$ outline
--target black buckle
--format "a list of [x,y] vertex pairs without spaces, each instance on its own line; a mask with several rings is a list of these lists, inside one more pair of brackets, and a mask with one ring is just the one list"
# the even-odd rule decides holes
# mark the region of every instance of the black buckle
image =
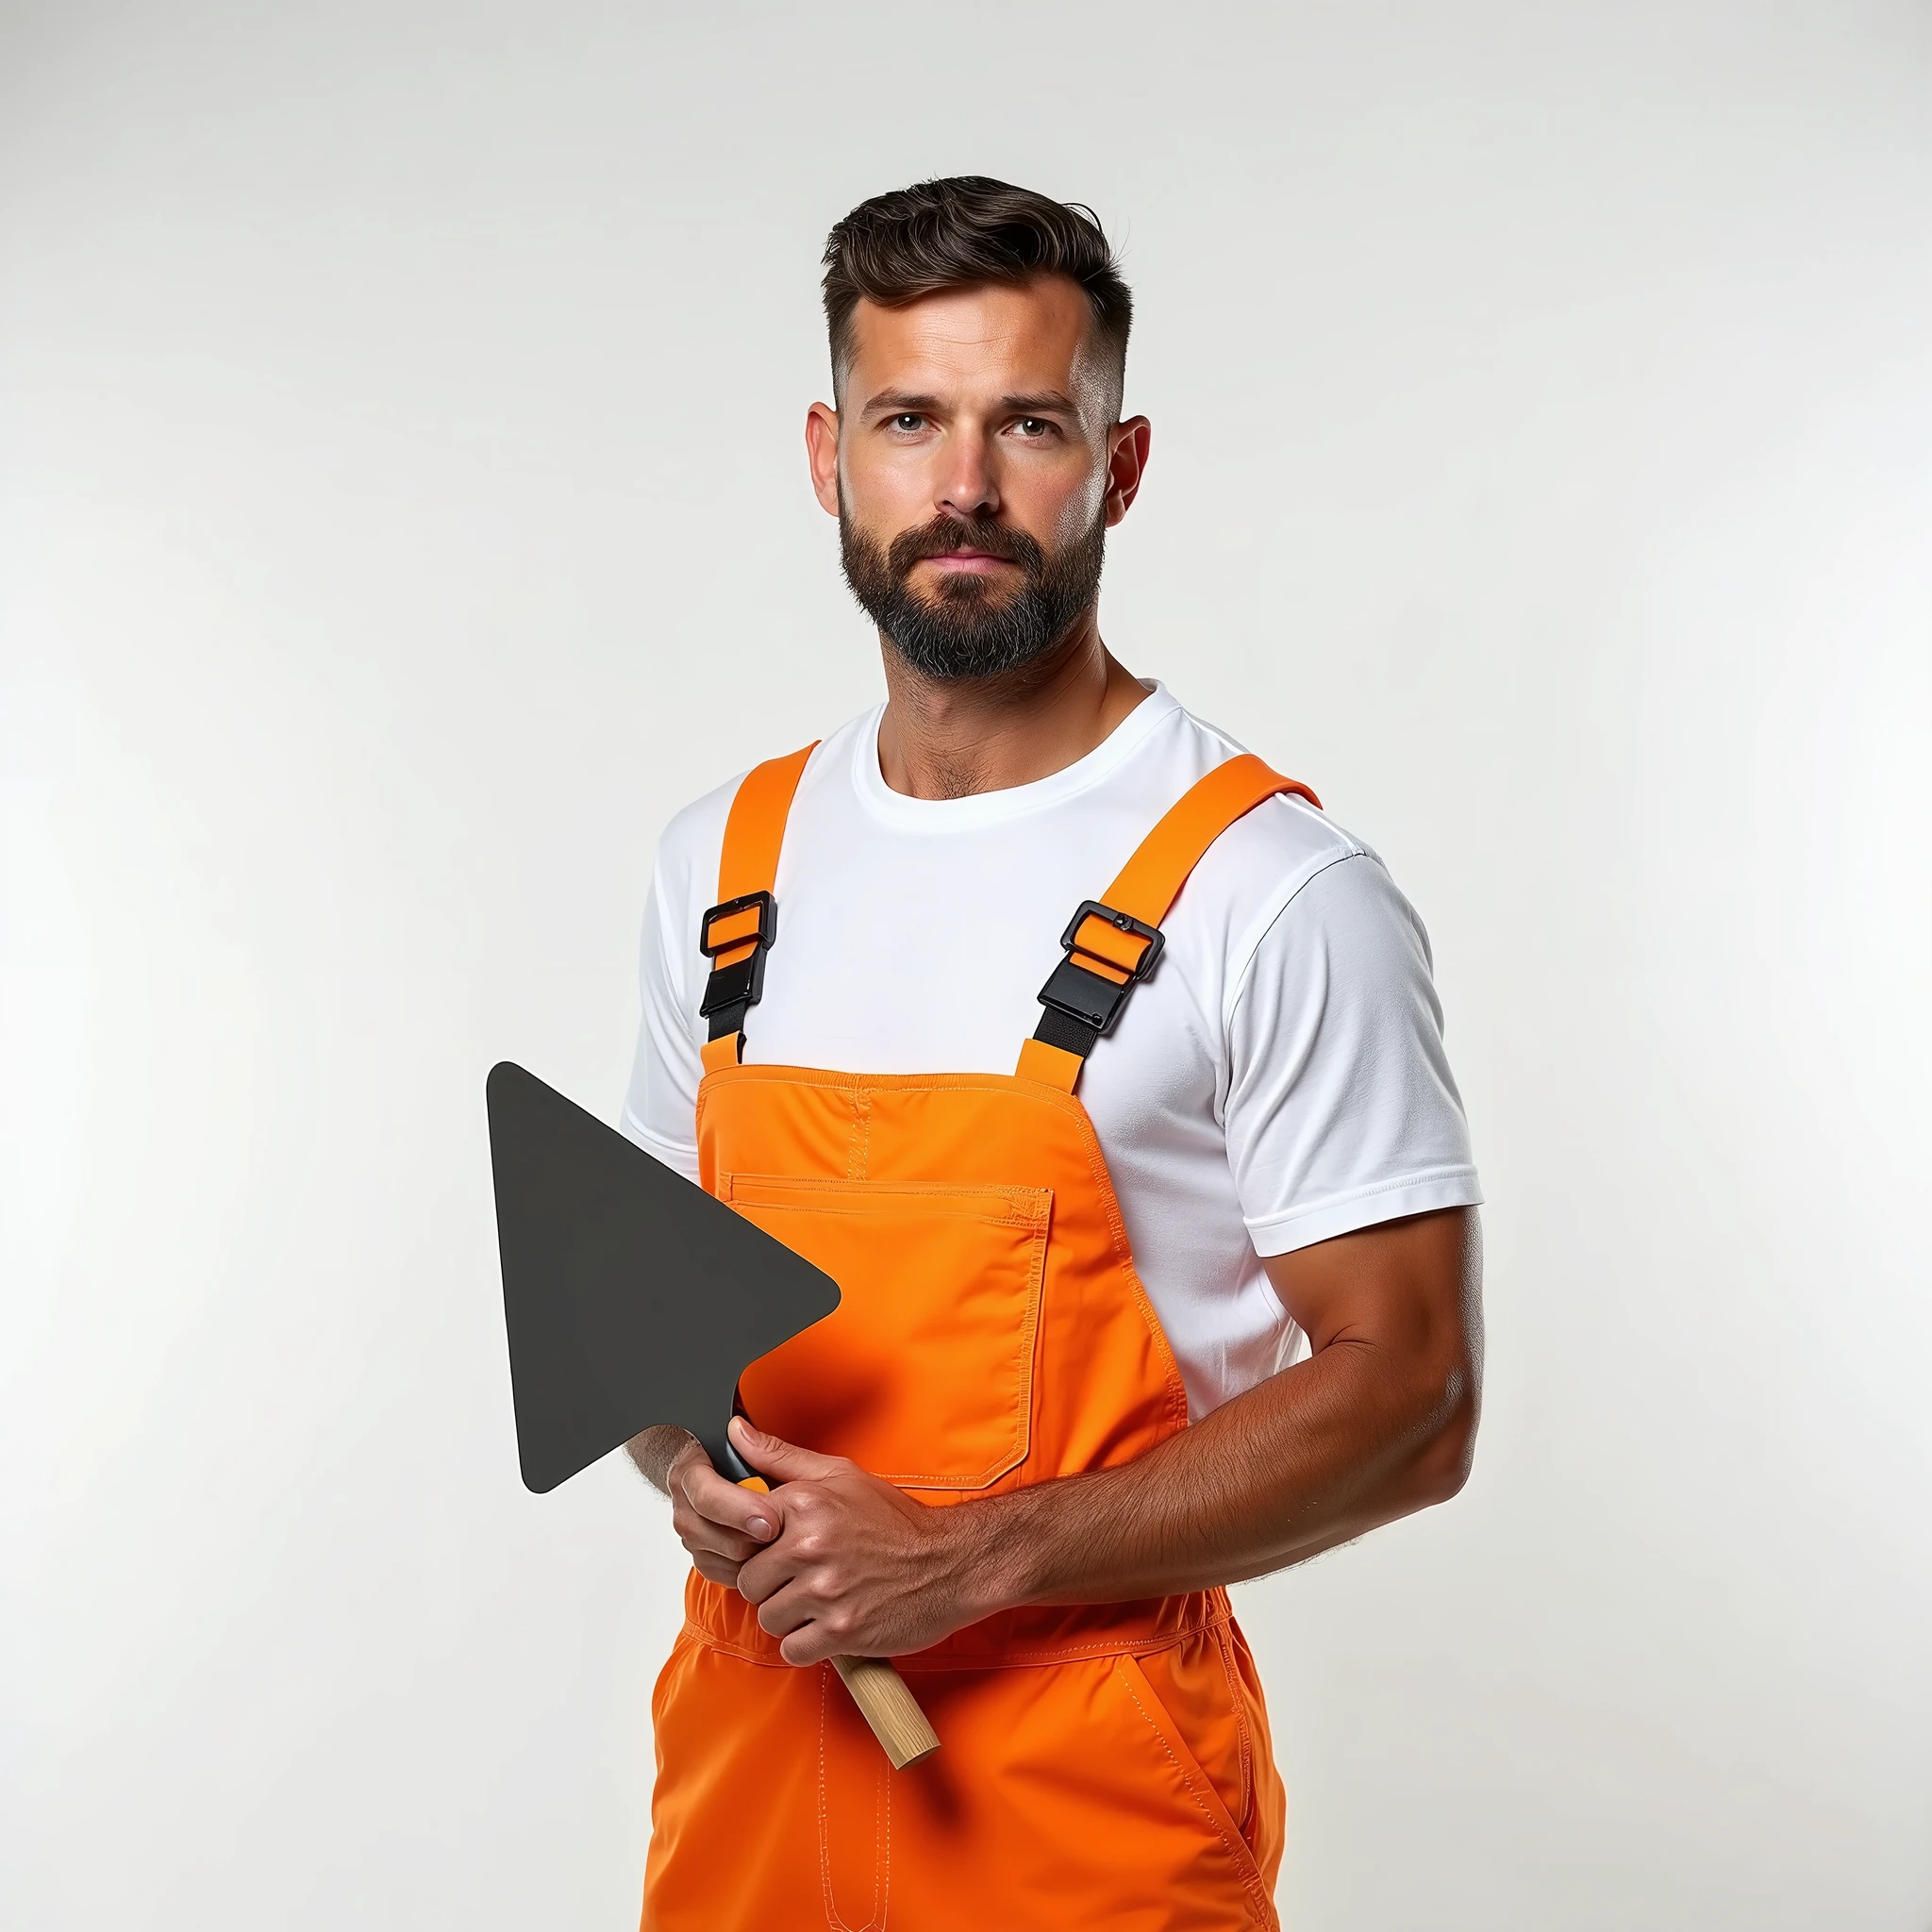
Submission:
[[[1131,971],[1128,983],[1134,983],[1147,976],[1152,971],[1164,946],[1164,934],[1158,929],[1096,901],[1089,900],[1081,903],[1062,937],[1061,945],[1070,955],[1074,951],[1077,931],[1089,917],[1097,917],[1120,930],[1140,936],[1148,942],[1137,966]],[[1117,963],[1108,959],[1109,966]]]
[[[758,891],[712,907],[705,913],[701,925],[700,950],[706,957],[714,958],[721,952],[754,941],[762,949],[770,946],[775,938],[775,903],[770,891]],[[756,932],[713,943],[709,936],[714,923],[754,907],[759,909],[759,923]]]
[[[701,924],[700,950],[707,958],[715,958],[723,952],[749,944],[753,950],[742,958],[724,966],[713,966],[700,1002],[700,1016],[707,1019],[724,1013],[730,1021],[724,1031],[741,1031],[745,1009],[761,1000],[766,957],[775,936],[775,904],[770,891],[758,891],[715,906],[707,911]],[[757,931],[714,942],[710,935],[715,922],[756,907],[759,913]],[[711,1037],[717,1037],[718,1029],[714,1024]]]
[[[1160,930],[1091,899],[1081,904],[1060,941],[1069,956],[1056,968],[1038,996],[1042,1004],[1101,1037],[1112,1030],[1131,988],[1150,974],[1165,943]],[[1082,965],[1076,957],[1075,935],[1089,917],[1098,917],[1122,931],[1134,933],[1147,941],[1139,962],[1121,982]],[[1121,971],[1113,960],[1104,962]]]

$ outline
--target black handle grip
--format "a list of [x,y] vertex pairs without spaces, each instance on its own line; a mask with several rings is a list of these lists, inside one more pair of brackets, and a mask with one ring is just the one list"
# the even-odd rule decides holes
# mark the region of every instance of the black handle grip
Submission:
[[[742,1483],[749,1480],[765,1480],[743,1460],[731,1444],[727,1430],[715,1440],[702,1442],[716,1471],[733,1483]],[[734,1391],[732,1413],[749,1421],[738,1391]]]

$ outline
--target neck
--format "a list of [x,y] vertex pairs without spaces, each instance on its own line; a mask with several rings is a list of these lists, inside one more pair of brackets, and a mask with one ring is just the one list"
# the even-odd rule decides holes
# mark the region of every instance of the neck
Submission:
[[1095,612],[1089,610],[1053,649],[1036,662],[996,677],[954,682],[931,679],[910,668],[883,636],[881,645],[889,696],[877,737],[881,774],[891,790],[917,798],[944,799],[1011,788],[1044,778],[1078,760],[1100,744],[1148,692],[1108,651],[1098,633]]

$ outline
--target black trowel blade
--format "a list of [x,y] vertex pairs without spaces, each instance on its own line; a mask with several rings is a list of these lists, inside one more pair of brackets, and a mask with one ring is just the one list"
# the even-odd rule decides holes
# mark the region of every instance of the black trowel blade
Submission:
[[522,1068],[505,1061],[491,1071],[487,1092],[502,1276],[522,1474],[530,1491],[546,1492],[650,1425],[675,1423],[693,1433],[721,1469],[730,1463],[724,1433],[740,1374],[747,1365],[836,1308],[841,1291],[828,1275]]

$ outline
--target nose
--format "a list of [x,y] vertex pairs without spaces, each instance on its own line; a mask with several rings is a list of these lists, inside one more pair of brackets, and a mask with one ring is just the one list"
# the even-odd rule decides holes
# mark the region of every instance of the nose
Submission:
[[936,508],[968,522],[998,515],[1000,499],[985,434],[979,428],[961,425],[944,440],[944,462],[939,481]]

